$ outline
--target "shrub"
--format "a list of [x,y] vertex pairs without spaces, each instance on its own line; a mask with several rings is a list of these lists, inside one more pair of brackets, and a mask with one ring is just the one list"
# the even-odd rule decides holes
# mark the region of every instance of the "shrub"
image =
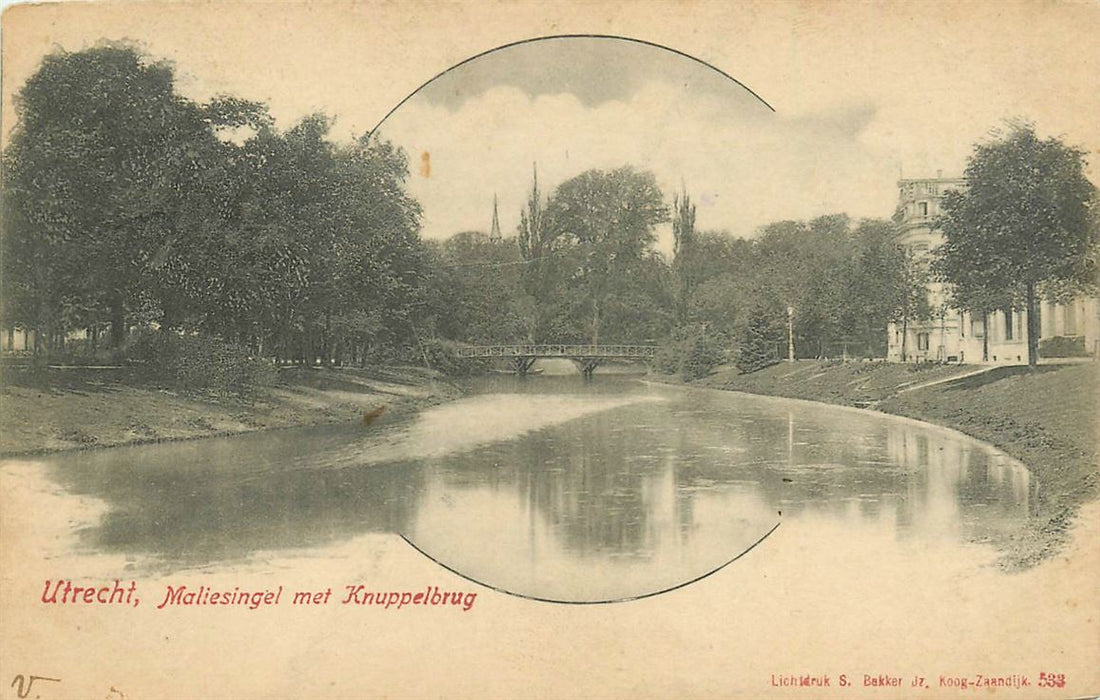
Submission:
[[434,338],[424,340],[418,350],[422,364],[425,357],[432,369],[451,375],[465,375],[485,372],[490,365],[489,360],[474,358],[458,358],[456,354],[456,344],[452,342]]
[[722,363],[726,360],[724,345],[717,336],[703,331],[693,335],[687,341],[681,375],[684,380],[694,380],[710,374],[714,367]]
[[668,375],[676,374],[680,370],[682,358],[680,344],[677,339],[673,337],[660,346],[656,352],[652,362],[652,366],[658,373]]
[[779,359],[776,354],[776,347],[767,318],[761,314],[753,314],[744,330],[739,347],[736,361],[736,365],[742,374],[750,373],[777,363]]
[[224,394],[247,395],[260,388],[274,383],[278,371],[272,363],[251,357],[246,348],[214,338],[198,335],[183,335],[167,331],[145,331],[134,337],[127,348],[128,360],[142,364],[156,379],[169,382],[181,388],[209,390]]
[[665,374],[679,374],[683,380],[689,381],[708,375],[714,367],[726,361],[726,338],[708,330],[704,324],[692,324],[675,329],[672,336],[656,353],[653,363],[656,370]]
[[937,362],[930,360],[921,360],[923,361],[909,363],[905,366],[908,373],[918,373],[928,371],[936,368],[942,365],[944,363]]
[[1057,336],[1040,340],[1039,349],[1040,356],[1049,358],[1070,357],[1083,357],[1088,355],[1084,336]]

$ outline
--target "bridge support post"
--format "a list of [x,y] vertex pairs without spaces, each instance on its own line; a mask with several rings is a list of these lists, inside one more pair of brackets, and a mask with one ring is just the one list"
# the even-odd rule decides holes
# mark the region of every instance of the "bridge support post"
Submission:
[[601,362],[601,359],[585,358],[572,358],[584,378],[591,378],[595,370]]
[[521,376],[526,375],[537,359],[532,357],[515,357],[511,359],[512,368],[516,374]]

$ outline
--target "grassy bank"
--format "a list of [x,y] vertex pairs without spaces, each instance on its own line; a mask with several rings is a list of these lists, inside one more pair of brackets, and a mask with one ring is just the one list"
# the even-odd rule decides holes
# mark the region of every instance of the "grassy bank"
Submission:
[[369,420],[387,420],[407,412],[457,395],[457,389],[433,371],[408,367],[373,369],[312,369],[290,368],[280,370],[276,384],[247,397],[181,391],[150,380],[134,369],[49,369],[36,373],[9,366],[0,385],[0,456],[206,437],[289,427]]
[[797,398],[874,409],[952,428],[989,443],[1023,462],[1039,481],[1039,494],[1028,529],[1016,540],[1002,544],[1007,568],[1026,567],[1058,551],[1079,504],[1096,498],[1100,490],[1096,425],[1098,394],[1097,363],[1040,366],[1032,371],[1024,367],[985,368],[949,366],[916,367],[881,363],[828,364],[813,360],[779,364],[744,376],[729,367],[693,384],[714,388]]

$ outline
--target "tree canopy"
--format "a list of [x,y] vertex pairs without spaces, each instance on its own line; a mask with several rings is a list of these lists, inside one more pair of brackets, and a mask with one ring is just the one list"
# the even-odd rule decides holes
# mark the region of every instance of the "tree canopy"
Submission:
[[1096,188],[1084,175],[1085,153],[1054,138],[1040,139],[1031,125],[1015,125],[999,140],[976,145],[965,170],[966,189],[945,194],[940,225],[946,240],[938,252],[937,271],[953,285],[955,305],[981,314],[998,308],[1021,308],[1027,310],[1028,364],[1036,364],[1038,344],[1037,298],[1043,284],[1066,283],[1085,287],[1095,283],[1097,234],[1095,222]]
[[18,94],[18,122],[5,155],[3,309],[5,323],[35,329],[46,342],[76,328],[110,324],[114,347],[122,347],[127,327],[145,324],[219,337],[266,356],[304,361],[361,358],[370,348],[399,346],[416,340],[414,317],[424,303],[423,283],[427,258],[418,236],[420,207],[406,192],[407,160],[393,145],[365,136],[347,145],[329,141],[329,119],[318,113],[283,131],[276,130],[264,106],[226,95],[200,104],[175,93],[172,65],[149,60],[129,44],[105,44],[84,51],[50,54]]
[[[653,289],[653,277],[661,274],[659,261],[655,258],[656,226],[668,220],[668,209],[653,174],[626,166],[611,171],[589,170],[559,185],[546,206],[544,225],[549,238],[558,243],[557,256],[562,264],[556,285],[563,297],[575,301],[573,312],[588,312],[588,342],[599,343],[602,327],[611,332],[610,340],[628,340],[632,334],[650,334],[657,331],[644,316],[635,318],[639,323],[628,323],[628,316],[648,306],[654,310],[661,308],[649,294]],[[610,318],[614,326],[606,329]]]
[[[792,307],[798,356],[883,353],[886,322],[924,315],[921,269],[896,244],[896,226],[883,220],[853,222],[844,214],[768,224],[750,241],[696,228],[696,208],[686,190],[667,203],[653,173],[630,166],[581,172],[542,194],[536,171],[515,237],[494,241],[481,232],[465,231],[440,244],[419,239],[421,208],[406,190],[409,163],[400,148],[368,135],[344,144],[332,141],[328,116],[314,114],[285,129],[276,128],[264,105],[225,95],[200,103],[176,94],[172,65],[151,60],[129,45],[107,44],[83,51],[50,55],[18,94],[19,120],[4,158],[3,321],[37,331],[47,345],[76,328],[111,327],[115,348],[124,346],[127,327],[142,326],[207,338],[247,350],[246,355],[311,363],[387,359],[413,351],[426,358],[425,339],[437,338],[462,342],[661,342],[677,343],[693,377],[744,349],[747,367],[765,363],[786,336],[787,309]],[[958,303],[984,307],[1017,303],[1039,284],[1082,283],[1095,273],[1096,192],[1081,174],[1082,153],[1024,130],[976,151],[967,173],[971,186],[966,195],[948,195],[943,271],[956,285]],[[658,229],[671,222],[673,259],[657,253]]]

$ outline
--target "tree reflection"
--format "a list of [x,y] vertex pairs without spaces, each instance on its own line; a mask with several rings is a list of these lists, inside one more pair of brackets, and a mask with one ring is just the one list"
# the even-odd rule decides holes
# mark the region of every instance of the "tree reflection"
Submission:
[[362,469],[336,466],[354,434],[343,431],[303,440],[300,431],[288,431],[259,436],[84,453],[65,461],[56,471],[57,478],[72,492],[96,496],[111,506],[98,526],[80,534],[88,547],[131,554],[153,555],[153,565],[173,568],[246,557],[255,551],[316,546],[368,532],[399,532],[407,528],[417,509],[423,481],[422,466],[409,462],[393,462]]
[[[899,537],[1003,542],[1021,530],[1036,487],[1024,469],[955,434],[870,414],[740,395],[667,389],[662,400],[625,403],[526,432],[518,425],[494,442],[469,442],[420,458],[398,438],[409,433],[367,436],[347,428],[281,432],[228,439],[90,452],[53,459],[53,474],[69,491],[98,497],[111,506],[99,525],[81,534],[87,547],[151,556],[164,567],[184,566],[245,557],[258,550],[317,547],[368,532],[422,533],[456,557],[468,549],[472,560],[527,561],[533,566],[551,557],[572,557],[587,566],[616,561],[656,567],[683,566],[697,570],[751,543],[782,517],[824,516],[850,527],[894,527]],[[505,408],[483,398],[472,405],[488,423]],[[639,391],[638,385],[605,383],[600,393]],[[546,390],[561,393],[561,383],[549,381]],[[577,399],[591,398],[592,388],[581,388]],[[526,391],[537,393],[541,383],[530,382]]]
[[809,511],[840,519],[889,520],[895,523],[900,537],[950,536],[968,541],[998,539],[1016,531],[1027,516],[1030,486],[1027,472],[975,443],[947,432],[875,416],[749,401],[731,405],[724,396],[707,393],[687,401],[630,406],[574,421],[491,450],[491,458],[481,462],[476,455],[464,456],[459,466],[438,473],[448,488],[510,488],[527,509],[529,519],[546,523],[561,545],[583,557],[595,553],[646,559],[670,542],[687,543],[701,526],[696,507],[700,499],[731,491],[751,493],[764,511],[792,516]]

